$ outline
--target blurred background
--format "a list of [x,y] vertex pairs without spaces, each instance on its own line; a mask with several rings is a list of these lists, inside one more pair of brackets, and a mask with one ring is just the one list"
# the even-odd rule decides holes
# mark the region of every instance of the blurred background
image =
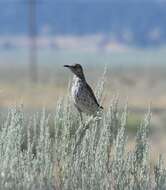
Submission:
[[31,111],[41,110],[43,106],[50,110],[54,110],[56,105],[57,99],[65,95],[67,91],[68,82],[72,77],[69,71],[63,68],[63,64],[79,63],[83,65],[88,81],[94,88],[102,75],[105,65],[107,65],[107,78],[105,94],[103,103],[107,110],[107,106],[113,96],[118,94],[120,101],[120,107],[124,105],[127,100],[129,105],[129,122],[128,127],[130,134],[135,133],[136,127],[145,113],[150,102],[153,115],[152,122],[152,142],[157,151],[165,150],[166,144],[165,136],[166,134],[166,62],[166,1],[162,0],[87,0],[0,0],[0,106],[2,111],[15,104],[23,104],[25,109]]

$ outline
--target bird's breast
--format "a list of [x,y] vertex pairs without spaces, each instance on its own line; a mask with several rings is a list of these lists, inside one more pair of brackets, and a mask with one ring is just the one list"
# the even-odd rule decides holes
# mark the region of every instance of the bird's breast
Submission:
[[86,87],[86,82],[81,80],[78,78],[74,78],[72,85],[71,92],[72,98],[75,106],[81,110],[81,111],[91,115],[92,114],[94,113],[98,110],[98,106],[95,102],[93,98],[88,90],[87,85]]
[[74,79],[72,86],[71,93],[75,103],[77,102],[82,95],[83,87],[83,83],[79,80],[81,79]]

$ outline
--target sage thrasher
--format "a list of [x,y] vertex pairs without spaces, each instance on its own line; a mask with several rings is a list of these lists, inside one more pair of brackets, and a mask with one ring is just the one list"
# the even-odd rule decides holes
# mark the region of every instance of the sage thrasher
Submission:
[[79,64],[76,64],[72,65],[65,65],[63,66],[69,68],[74,75],[73,81],[72,84],[71,93],[74,104],[78,111],[82,121],[82,112],[87,114],[88,115],[94,115],[101,109],[103,109],[103,107],[99,105],[99,104],[95,96],[93,91],[86,81],[83,70],[82,66]]

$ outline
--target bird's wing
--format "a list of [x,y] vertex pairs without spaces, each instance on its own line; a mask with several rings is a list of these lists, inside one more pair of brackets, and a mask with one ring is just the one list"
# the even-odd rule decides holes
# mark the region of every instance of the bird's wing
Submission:
[[91,97],[92,97],[94,101],[99,107],[103,109],[103,107],[99,105],[99,104],[96,98],[92,89],[88,84],[87,82],[86,85],[86,86],[89,92]]

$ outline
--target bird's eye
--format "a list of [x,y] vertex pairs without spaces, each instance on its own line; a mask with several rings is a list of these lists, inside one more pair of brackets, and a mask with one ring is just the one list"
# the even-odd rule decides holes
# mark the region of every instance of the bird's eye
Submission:
[[80,68],[79,65],[75,65],[75,68],[78,69]]

